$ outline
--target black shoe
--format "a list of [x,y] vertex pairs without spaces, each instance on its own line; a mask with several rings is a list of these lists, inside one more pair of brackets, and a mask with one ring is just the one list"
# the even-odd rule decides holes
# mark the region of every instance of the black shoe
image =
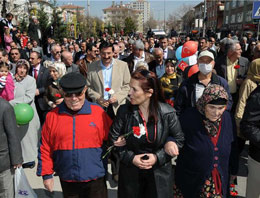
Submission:
[[33,162],[28,162],[23,164],[22,166],[25,170],[25,168],[30,168],[31,169],[35,167],[35,161],[31,161]]
[[117,183],[118,183],[119,178],[118,174],[116,174],[112,176],[113,181]]

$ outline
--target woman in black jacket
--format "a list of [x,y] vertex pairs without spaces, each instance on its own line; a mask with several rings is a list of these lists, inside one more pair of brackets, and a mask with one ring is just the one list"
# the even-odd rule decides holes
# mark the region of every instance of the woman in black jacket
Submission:
[[162,102],[161,95],[160,84],[154,73],[144,69],[137,70],[132,74],[130,84],[130,100],[131,104],[127,104],[120,107],[116,117],[111,127],[109,137],[110,141],[115,142],[121,136],[130,132],[130,135],[126,138],[126,145],[118,148],[120,159],[120,164],[118,190],[118,197],[121,198],[168,198],[173,197],[173,193],[171,157],[165,153],[164,146],[169,136],[174,140],[175,155],[178,155],[178,148],[182,147],[184,138],[178,119],[173,108],[169,105]]
[[249,148],[248,165],[248,173],[247,182],[246,197],[259,197],[260,195],[260,188],[259,190],[260,182],[260,121],[260,86],[258,86],[251,94],[247,101],[247,102],[242,120],[240,124],[240,128],[241,132],[250,142]]

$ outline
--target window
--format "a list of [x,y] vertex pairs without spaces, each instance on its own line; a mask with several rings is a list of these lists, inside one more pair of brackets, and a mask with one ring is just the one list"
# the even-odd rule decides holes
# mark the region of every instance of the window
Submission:
[[237,16],[237,22],[240,23],[243,21],[243,13],[241,12],[242,13],[238,13]]
[[244,1],[243,0],[239,0],[241,1],[238,1],[239,5],[239,7],[242,7],[244,5]]
[[232,3],[232,8],[235,8],[237,3],[237,0],[233,0]]
[[225,9],[228,10],[229,10],[229,4],[231,3],[227,2],[226,3]]
[[231,23],[235,23],[236,15],[234,13],[231,17]]
[[246,15],[246,21],[248,22],[252,20],[252,10],[251,10],[247,12]]

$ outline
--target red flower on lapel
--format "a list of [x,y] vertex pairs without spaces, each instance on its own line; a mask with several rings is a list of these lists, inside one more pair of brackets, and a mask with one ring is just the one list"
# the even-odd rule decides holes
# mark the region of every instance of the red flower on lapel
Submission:
[[60,98],[61,98],[61,94],[57,93],[56,92],[55,97]]
[[140,127],[138,126],[133,126],[132,129],[133,127],[133,132],[136,136],[140,136]]
[[239,69],[240,67],[240,65],[235,65],[234,67],[235,69]]

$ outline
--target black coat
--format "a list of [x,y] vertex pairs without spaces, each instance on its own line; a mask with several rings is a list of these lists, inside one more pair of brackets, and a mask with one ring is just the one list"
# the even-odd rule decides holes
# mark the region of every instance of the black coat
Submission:
[[[41,64],[40,68],[38,72],[38,76],[36,82],[37,89],[39,89],[40,95],[36,96],[35,99],[35,103],[38,103],[35,105],[38,105],[42,111],[46,111],[49,110],[49,107],[45,100],[44,101],[45,90],[47,87],[51,82],[51,78],[49,72],[49,70]],[[32,67],[29,73],[32,77],[33,75],[33,69]]]
[[[157,163],[153,167],[155,181],[157,193],[157,198],[169,198],[173,197],[173,186],[172,179],[173,177],[172,172],[171,157],[165,153],[164,146],[166,142],[168,137],[172,137],[175,141],[179,148],[181,148],[183,144],[184,138],[179,122],[174,109],[170,105],[163,103],[159,103],[158,115],[157,130],[157,136],[152,148],[153,152],[157,157]],[[131,135],[126,139],[126,146],[119,149],[120,163],[119,177],[118,198],[131,198],[138,197],[139,188],[138,181],[139,170],[132,162],[135,155],[142,153],[139,146],[136,143],[136,138]],[[116,141],[119,136],[123,134],[127,133],[131,131],[133,126],[138,126],[138,124],[143,122],[140,119],[138,110],[138,106],[134,106],[130,104],[125,104],[119,108],[117,115],[110,129],[109,140],[112,142]]]
[[22,138],[18,136],[20,132],[17,126],[15,119],[16,120],[13,107],[5,100],[1,98],[0,99],[0,110],[1,108],[0,115],[0,162],[1,160],[0,167],[0,173],[10,168],[15,165],[22,164],[23,161],[22,156],[22,152],[20,140]]
[[[215,67],[214,68],[219,76],[220,76],[227,80],[227,56],[221,56],[216,59]],[[250,63],[247,58],[243,57],[240,57],[238,61],[238,65],[240,65],[240,68],[238,70],[238,78],[240,78],[245,79],[246,77],[249,66],[249,62]]]
[[243,116],[242,120],[240,124],[240,128],[243,135],[250,141],[249,152],[249,156],[253,159],[260,163],[260,87],[258,86],[250,95],[247,101],[247,102]]
[[181,126],[185,135],[185,143],[179,155],[175,171],[175,177],[176,185],[181,191],[185,198],[198,198],[204,183],[209,178],[214,167],[216,167],[220,174],[223,194],[223,197],[226,198],[229,190],[229,174],[236,175],[238,170],[238,157],[236,143],[236,125],[229,112],[225,111],[222,116],[221,121],[221,129],[216,148],[213,144],[207,131],[206,131],[202,116],[196,108],[188,108],[180,117]]
[[[175,110],[176,108],[177,115],[179,115],[183,113],[185,109],[187,109],[189,107],[196,107],[196,84],[199,83],[198,76],[199,72],[196,73],[189,78],[183,81],[180,87],[179,88],[176,99],[174,104]],[[227,92],[229,97],[228,105],[227,106],[227,110],[231,110],[232,106],[233,103],[231,94],[230,93],[227,81],[221,77],[213,73],[212,72],[211,82],[209,83],[214,84],[215,84],[223,86]]]

